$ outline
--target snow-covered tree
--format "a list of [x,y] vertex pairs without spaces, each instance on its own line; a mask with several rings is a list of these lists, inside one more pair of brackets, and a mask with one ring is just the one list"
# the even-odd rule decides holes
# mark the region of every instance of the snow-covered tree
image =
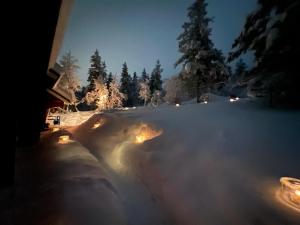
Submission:
[[156,89],[152,95],[151,100],[151,102],[152,106],[156,107],[160,105],[162,102],[162,95],[161,91],[157,90]]
[[147,102],[150,98],[151,95],[149,86],[147,82],[142,82],[142,80],[139,84],[139,98],[143,100],[144,102],[144,106],[145,106]]
[[123,65],[121,76],[121,83],[120,90],[124,95],[125,93],[126,99],[124,103],[124,106],[130,106],[132,105],[131,90],[131,84],[132,80],[130,74],[128,72],[128,68],[126,62]]
[[113,78],[110,83],[109,85],[109,89],[108,90],[110,94],[108,100],[107,106],[108,108],[112,108],[121,107],[123,103],[123,102],[126,98],[124,94],[120,92],[119,88],[119,84],[116,82],[116,78]]
[[300,49],[299,44],[300,37],[299,32],[294,32],[300,20],[300,2],[296,0],[279,1],[275,0],[258,0],[257,4],[258,8],[248,15],[242,31],[233,44],[233,49],[229,57],[229,61],[234,60],[242,54],[248,51],[254,52],[255,58],[255,63],[254,67],[246,78],[248,82],[248,90],[255,90],[257,95],[269,95],[271,102],[274,97],[280,102],[292,101],[296,102],[300,102],[300,95],[298,89],[300,78],[296,76],[294,71],[298,70]]
[[99,54],[98,50],[96,48],[96,50],[92,56],[91,57],[90,62],[91,64],[88,73],[89,90],[93,90],[95,87],[94,81],[97,80],[102,80],[103,83],[107,82],[106,81],[106,63],[101,61],[101,57]]
[[247,66],[245,62],[240,58],[236,63],[235,68],[235,69],[234,73],[230,76],[229,80],[231,84],[240,83],[240,84],[244,83],[241,81],[243,80],[245,75],[247,71]]
[[239,59],[236,64],[235,69],[234,75],[236,76],[240,76],[241,75],[246,71],[247,67],[246,63],[241,59]]
[[151,94],[153,94],[156,90],[160,91],[162,90],[162,86],[161,73],[163,72],[163,68],[162,70],[159,60],[157,60],[156,65],[151,74],[149,86],[150,88]]
[[86,93],[85,99],[88,105],[89,105],[93,104],[96,105],[98,110],[100,111],[106,109],[108,104],[108,90],[106,86],[103,82],[102,80],[96,80],[92,83],[94,83],[95,87],[94,89]]
[[184,92],[183,83],[181,79],[177,76],[174,76],[169,79],[167,79],[164,83],[164,89],[166,93],[164,97],[164,100],[170,103],[181,103],[181,101],[184,96]]
[[196,89],[197,102],[200,102],[200,97],[203,91],[217,83],[224,82],[228,76],[228,68],[225,64],[223,55],[220,50],[215,49],[213,43],[210,38],[211,30],[208,24],[213,20],[207,16],[206,8],[207,4],[205,0],[196,0],[188,9],[188,13],[189,21],[184,23],[183,26],[184,32],[177,38],[179,42],[179,50],[182,54],[175,64],[175,67],[182,63],[189,76],[190,83],[195,83],[192,88]]
[[69,51],[63,55],[62,56],[59,62],[62,67],[63,74],[62,75],[61,79],[60,84],[63,88],[69,92],[71,96],[71,100],[73,104],[76,104],[77,100],[75,93],[80,90],[80,83],[76,73],[79,68],[78,61],[71,53],[71,51]]

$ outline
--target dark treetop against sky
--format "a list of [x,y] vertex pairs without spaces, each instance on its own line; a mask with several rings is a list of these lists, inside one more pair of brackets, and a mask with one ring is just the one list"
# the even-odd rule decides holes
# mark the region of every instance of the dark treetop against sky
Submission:
[[[179,57],[177,37],[183,31],[181,26],[187,20],[187,9],[195,0],[74,0],[74,3],[66,30],[63,43],[59,57],[70,49],[72,53],[79,61],[80,68],[78,74],[82,84],[86,84],[88,70],[90,58],[97,47],[102,58],[106,63],[108,72],[119,75],[121,71],[122,65],[126,60],[131,75],[135,70],[139,76],[145,66],[147,73],[150,73],[154,67],[157,59],[161,61],[162,66],[164,70],[162,74],[163,78],[167,78],[179,71],[180,67],[174,69],[174,63]],[[207,0],[208,6],[208,16],[213,17],[215,22],[211,23],[212,33],[212,39],[216,47],[220,49],[226,54],[228,53],[234,40],[240,32],[244,23],[246,15],[252,11],[256,5],[256,0]],[[248,64],[251,64],[252,58],[249,56],[244,58]]]

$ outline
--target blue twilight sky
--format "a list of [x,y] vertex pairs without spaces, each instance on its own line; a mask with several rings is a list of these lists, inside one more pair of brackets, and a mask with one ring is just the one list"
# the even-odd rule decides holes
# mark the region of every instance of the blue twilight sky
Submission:
[[[145,66],[147,73],[150,73],[154,67],[157,59],[159,59],[164,70],[161,77],[166,78],[173,75],[181,68],[174,69],[174,63],[179,57],[177,37],[182,31],[181,25],[187,20],[187,9],[195,0],[74,0],[74,2],[68,25],[65,31],[64,40],[59,56],[70,50],[79,61],[80,68],[78,72],[79,77],[83,85],[87,84],[87,73],[89,66],[90,57],[97,47],[102,58],[106,63],[108,71],[119,75],[121,71],[122,65],[126,60],[131,75],[135,70],[139,76]],[[224,54],[228,53],[234,40],[240,32],[243,26],[246,15],[252,11],[256,5],[256,0],[207,0],[208,4],[208,16],[214,17],[214,21],[211,25],[212,29],[212,39],[216,47],[223,50]],[[249,65],[252,61],[252,57],[249,56],[244,59]]]

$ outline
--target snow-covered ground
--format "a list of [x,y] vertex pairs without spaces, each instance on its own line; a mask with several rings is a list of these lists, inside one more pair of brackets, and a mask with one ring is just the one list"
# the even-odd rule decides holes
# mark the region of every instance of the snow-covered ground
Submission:
[[[279,177],[284,176],[300,177],[300,111],[294,111],[274,110],[263,106],[255,101],[248,99],[244,99],[230,103],[226,97],[211,96],[209,104],[195,104],[191,101],[184,103],[179,108],[172,105],[164,105],[155,108],[149,107],[139,107],[125,111],[95,116],[85,123],[71,130],[77,140],[90,150],[93,155],[102,160],[113,179],[113,183],[122,196],[129,220],[129,224],[204,224],[208,225],[223,224],[249,224],[265,225],[300,224],[300,214],[284,206],[275,199],[275,191],[279,186]],[[162,135],[140,144],[132,143],[132,136],[141,123],[147,123],[153,125],[155,129],[163,129]],[[93,125],[101,118],[105,119],[105,124],[93,129]]]
[[[214,225],[226,224],[245,225],[300,225],[300,213],[280,203],[275,196],[275,192],[280,188],[279,178],[283,176],[300,177],[300,112],[270,109],[251,99],[242,99],[231,103],[227,98],[211,95],[208,104],[197,104],[193,101],[185,102],[179,107],[165,104],[158,107],[140,107],[100,114],[96,114],[81,125],[52,133],[49,131],[42,135],[40,149],[33,153],[34,157],[28,156],[34,162],[24,159],[18,161],[28,165],[17,164],[17,206],[15,213],[18,218],[16,224],[41,224],[58,223],[79,224],[178,225],[193,225],[197,224]],[[71,141],[64,144],[58,144],[59,135],[70,135]]]

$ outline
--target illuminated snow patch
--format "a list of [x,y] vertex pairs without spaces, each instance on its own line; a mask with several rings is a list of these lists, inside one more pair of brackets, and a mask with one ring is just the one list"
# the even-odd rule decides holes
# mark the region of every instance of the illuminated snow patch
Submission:
[[61,144],[66,144],[72,142],[69,137],[69,135],[61,135],[63,136],[59,136],[59,138],[58,143]]
[[280,180],[281,186],[280,191],[278,188],[278,191],[276,193],[276,197],[278,201],[279,201],[290,208],[291,208],[299,212],[300,212],[300,180],[295,178],[287,177],[282,177]]
[[105,121],[104,117],[103,119],[102,117],[100,120],[96,122],[93,126],[93,129],[95,129],[104,125]]
[[153,128],[152,128],[147,124],[143,124],[138,128],[137,129],[135,133],[135,140],[134,142],[139,144],[142,143],[147,140],[150,140],[156,137],[161,135],[163,131],[161,130],[156,130]]
[[61,129],[58,127],[53,127],[52,130],[53,133],[59,131]]

